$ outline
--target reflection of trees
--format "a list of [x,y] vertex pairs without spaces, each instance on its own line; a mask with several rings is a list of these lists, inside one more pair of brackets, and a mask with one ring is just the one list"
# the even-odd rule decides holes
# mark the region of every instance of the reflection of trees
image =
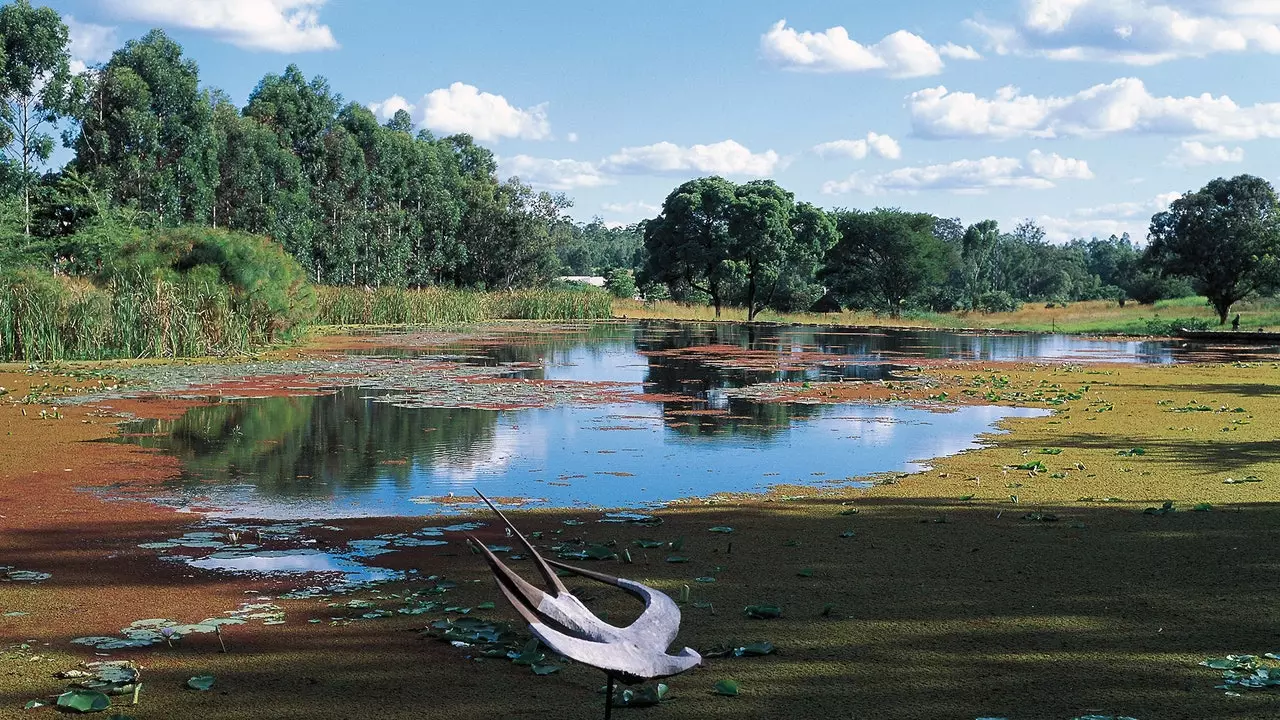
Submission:
[[127,439],[173,453],[181,460],[187,480],[197,482],[226,478],[234,482],[251,482],[265,493],[293,496],[321,496],[340,488],[362,489],[387,480],[407,486],[412,466],[467,460],[491,445],[498,415],[495,411],[452,408],[402,408],[366,399],[368,390],[347,387],[333,395],[310,397],[280,397],[228,402],[193,408],[176,420],[140,422],[136,430],[158,436]]

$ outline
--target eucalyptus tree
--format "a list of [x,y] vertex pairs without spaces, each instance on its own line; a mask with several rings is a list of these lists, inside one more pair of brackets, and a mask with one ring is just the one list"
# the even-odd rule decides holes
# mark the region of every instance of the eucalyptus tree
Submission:
[[161,30],[152,30],[139,40],[131,40],[113,54],[101,71],[93,74],[77,111],[78,131],[70,141],[76,153],[72,166],[123,205],[134,207],[150,215],[156,225],[211,221],[217,164],[212,122],[214,97],[199,89],[198,67],[194,61],[183,57],[182,48]]
[[28,0],[19,0],[0,8],[0,100],[0,140],[5,148],[5,154],[18,168],[23,201],[23,233],[31,235],[31,189],[37,164],[48,160],[54,147],[53,138],[48,131],[66,109],[70,77],[67,27],[57,12],[47,7],[33,8]]
[[1158,213],[1151,220],[1146,260],[1165,273],[1190,277],[1196,291],[1206,296],[1224,325],[1233,304],[1252,295],[1280,287],[1280,203],[1270,182],[1256,176],[1240,175],[1229,179],[1217,178],[1198,191],[1189,192],[1171,203],[1168,210]]
[[795,204],[793,195],[769,180],[750,182],[737,187],[730,211],[729,229],[732,260],[744,267],[746,278],[745,298],[749,321],[753,321],[759,312],[773,303],[780,283],[787,283],[793,275],[803,280],[812,279],[818,264],[837,239],[835,224],[819,209],[807,203]]

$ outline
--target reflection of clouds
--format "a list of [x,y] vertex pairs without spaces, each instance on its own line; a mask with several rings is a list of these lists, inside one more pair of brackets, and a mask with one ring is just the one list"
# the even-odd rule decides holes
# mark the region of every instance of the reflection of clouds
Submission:
[[557,351],[544,359],[545,366],[544,377],[549,380],[588,382],[607,382],[640,385],[646,380],[648,369],[648,358],[637,353],[633,345],[629,343],[612,343],[603,347],[579,346],[566,351]]
[[348,582],[385,581],[395,579],[401,575],[397,571],[363,565],[347,557],[325,553],[316,550],[301,549],[292,551],[230,557],[207,557],[189,561],[189,565],[199,568],[234,573],[282,573],[291,574],[315,572],[333,572],[342,573]]
[[491,437],[481,442],[464,447],[450,449],[449,454],[439,456],[433,459],[429,472],[449,486],[466,486],[482,475],[497,475],[506,471],[512,463],[522,460],[541,459],[546,457],[548,441],[549,424],[542,422],[531,422],[528,426],[520,422],[525,413],[520,413],[511,418],[515,423],[500,420]]

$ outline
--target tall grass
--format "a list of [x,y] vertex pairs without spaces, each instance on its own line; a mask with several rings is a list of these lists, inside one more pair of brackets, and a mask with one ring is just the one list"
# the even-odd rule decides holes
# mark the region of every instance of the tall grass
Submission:
[[34,272],[23,272],[0,285],[0,361],[38,361],[224,355],[248,352],[255,346],[272,342],[270,323],[263,323],[246,304],[237,302],[228,285],[193,276],[172,280],[117,281],[100,288],[84,280],[46,277]]
[[319,323],[333,325],[454,324],[496,319],[567,320],[610,318],[612,314],[612,297],[607,293],[593,289],[533,289],[498,292],[488,292],[443,288],[410,289],[385,287],[370,290],[345,287],[318,287],[316,291]]

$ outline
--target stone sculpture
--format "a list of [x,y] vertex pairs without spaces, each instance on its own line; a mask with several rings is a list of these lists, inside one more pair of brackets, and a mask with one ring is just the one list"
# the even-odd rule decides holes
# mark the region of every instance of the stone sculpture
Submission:
[[[675,602],[665,594],[639,583],[545,559],[488,498],[476,491],[489,508],[494,511],[531,559],[550,592],[534,586],[513,572],[482,543],[472,538],[483,554],[503,594],[528,625],[532,633],[547,646],[563,656],[604,671],[607,677],[605,718],[610,717],[615,680],[629,684],[673,676],[701,664],[700,654],[687,647],[674,656],[666,652],[678,633],[681,612]],[[615,586],[644,601],[647,607],[634,622],[624,627],[614,626],[598,618],[564,586],[552,567]]]

